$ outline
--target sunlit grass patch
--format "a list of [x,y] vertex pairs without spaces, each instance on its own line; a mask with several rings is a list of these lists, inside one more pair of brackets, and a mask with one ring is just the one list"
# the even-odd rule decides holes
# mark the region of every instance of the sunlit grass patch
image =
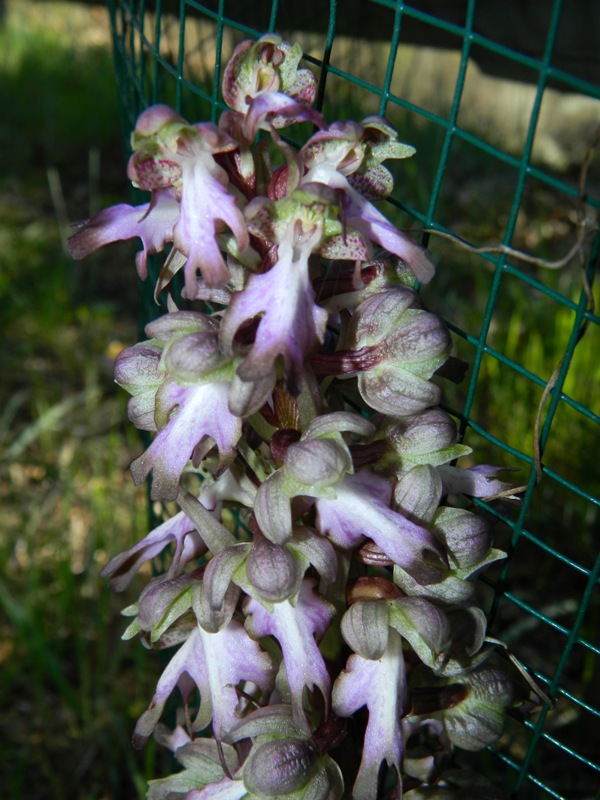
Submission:
[[[138,332],[134,307],[124,316],[118,312],[125,306],[118,292],[107,292],[105,272],[118,268],[113,256],[86,266],[76,265],[65,255],[46,170],[57,170],[68,216],[81,218],[99,196],[116,192],[113,176],[121,173],[120,132],[105,10],[68,3],[10,2],[4,27],[0,31],[0,100],[5,111],[0,129],[0,333],[2,340],[0,395],[0,562],[0,730],[4,744],[0,764],[1,796],[11,799],[144,797],[146,773],[155,772],[153,746],[142,756],[131,750],[130,737],[135,720],[150,699],[159,669],[149,670],[141,646],[119,643],[124,624],[119,611],[135,597],[115,597],[98,574],[110,557],[141,537],[148,527],[145,491],[135,489],[126,467],[142,447],[126,423],[125,399],[112,381],[112,364],[119,348],[134,341]],[[90,148],[96,148],[103,162],[101,181],[95,187],[89,170]]]

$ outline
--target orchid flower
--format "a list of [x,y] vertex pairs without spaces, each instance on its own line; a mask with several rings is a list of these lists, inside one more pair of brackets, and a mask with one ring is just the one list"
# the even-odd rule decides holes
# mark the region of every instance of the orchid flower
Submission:
[[[413,154],[415,149],[397,142],[394,131],[385,121],[372,118],[367,122],[367,129],[362,126],[334,125],[326,132],[318,133],[302,148],[308,170],[303,181],[322,183],[340,192],[343,197],[343,212],[346,223],[357,230],[364,236],[400,258],[407,264],[419,281],[426,283],[433,277],[434,269],[424,250],[395,228],[370,202],[370,198],[379,199],[386,196],[391,190],[390,174],[380,163],[387,158],[403,158]],[[382,132],[388,141],[374,146],[369,146],[366,134],[369,124],[371,128]]]
[[275,34],[266,34],[256,42],[247,40],[238,45],[224,71],[222,87],[225,101],[230,108],[244,114],[249,101],[263,93],[280,92],[308,107],[313,104],[316,92],[316,81],[311,71],[297,68],[303,54],[299,44],[291,45]]
[[139,117],[132,139],[133,153],[128,164],[128,174],[133,183],[143,189],[154,191],[157,184],[170,186],[177,194],[180,204],[180,213],[173,230],[173,239],[176,248],[188,257],[185,266],[185,290],[190,297],[195,296],[199,271],[207,286],[222,286],[229,280],[230,275],[215,238],[225,223],[233,232],[240,250],[247,248],[249,241],[242,213],[235,198],[228,190],[229,179],[226,172],[214,159],[215,155],[233,150],[238,145],[226,133],[211,123],[202,123],[192,126],[165,106],[156,105],[149,108]]
[[172,500],[177,498],[179,478],[190,459],[198,464],[215,444],[219,450],[221,470],[225,468],[235,456],[235,446],[241,434],[241,420],[227,408],[232,372],[219,350],[216,327],[212,320],[204,315],[182,312],[174,312],[147,326],[146,333],[154,337],[159,344],[127,349],[121,354],[116,369],[117,378],[138,400],[134,412],[139,414],[138,405],[143,408],[142,420],[147,420],[153,403],[152,418],[157,434],[150,446],[131,466],[134,481],[139,484],[153,471],[153,499]]
[[323,636],[334,614],[334,608],[315,593],[312,582],[304,579],[299,593],[293,603],[289,600],[271,604],[271,610],[249,597],[245,603],[246,625],[251,635],[257,638],[268,635],[274,636],[280,644],[283,658],[282,664],[288,686],[296,724],[305,730],[309,728],[303,697],[305,687],[309,689],[317,688],[321,692],[326,710],[328,706],[331,682],[322,656],[315,640]]
[[407,695],[405,666],[401,636],[392,630],[389,634],[386,648],[380,659],[370,660],[355,654],[350,657],[347,667],[337,678],[333,691],[333,706],[336,713],[342,716],[350,716],[363,706],[367,707],[369,716],[364,738],[361,762],[352,795],[355,800],[376,800],[379,768],[383,760],[400,772],[403,744],[401,729],[401,720],[406,711]]
[[322,343],[328,317],[327,312],[316,304],[310,280],[309,257],[318,251],[327,238],[341,230],[334,211],[315,187],[307,187],[303,192],[296,192],[284,200],[257,204],[247,210],[250,231],[255,235],[272,238],[277,246],[277,261],[267,272],[250,276],[243,290],[234,296],[224,316],[221,328],[221,345],[225,353],[233,355],[235,351],[235,337],[240,327],[259,317],[258,325],[254,341],[237,372],[242,381],[253,381],[259,378],[276,377],[276,360],[281,357],[289,389],[296,395],[300,388],[300,377],[304,361]]
[[152,732],[173,689],[179,687],[185,702],[196,686],[200,691],[201,703],[200,708],[192,724],[192,731],[202,730],[212,722],[215,733],[219,738],[226,738],[228,730],[234,726],[237,720],[236,713],[238,698],[236,687],[241,681],[250,681],[265,690],[270,686],[272,679],[272,666],[269,658],[247,634],[242,624],[233,619],[225,628],[215,633],[206,632],[199,624],[171,660],[160,679],[150,706],[139,719],[135,729],[134,740],[136,746],[141,746]]

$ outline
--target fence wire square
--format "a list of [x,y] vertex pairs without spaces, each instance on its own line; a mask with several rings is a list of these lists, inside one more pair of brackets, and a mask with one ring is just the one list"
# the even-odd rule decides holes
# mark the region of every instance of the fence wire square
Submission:
[[[455,338],[455,354],[470,364],[465,382],[447,391],[444,407],[459,420],[461,434],[481,461],[516,469],[524,489],[520,504],[476,502],[494,524],[498,543],[510,557],[482,583],[490,614],[490,634],[502,640],[555,703],[537,708],[526,720],[512,720],[497,746],[465,762],[487,772],[512,798],[594,798],[600,790],[600,702],[599,591],[600,477],[596,452],[600,427],[600,318],[594,306],[594,274],[600,251],[597,216],[600,205],[600,182],[591,144],[600,140],[600,16],[586,3],[543,2],[494,4],[467,0],[444,4],[423,0],[350,0],[344,3],[223,0],[109,0],[124,132],[130,132],[140,111],[156,101],[173,105],[191,120],[216,120],[224,107],[219,87],[223,67],[238,41],[272,31],[299,42],[319,81],[317,104],[329,121],[379,114],[388,118],[418,155],[395,167],[395,190],[384,212],[428,246],[437,265],[437,276],[424,293],[425,303],[444,318]],[[144,298],[146,320],[154,314],[150,288]],[[570,46],[575,35],[578,59]]]

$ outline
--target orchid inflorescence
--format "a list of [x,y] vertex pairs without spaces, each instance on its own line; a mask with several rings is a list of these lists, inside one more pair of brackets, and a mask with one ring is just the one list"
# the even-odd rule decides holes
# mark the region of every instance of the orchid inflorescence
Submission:
[[[123,612],[133,618],[123,638],[139,635],[147,647],[177,648],[135,730],[134,743],[141,747],[152,734],[174,752],[184,771],[150,783],[150,800],[267,798],[442,798],[476,796],[480,779],[450,768],[453,745],[474,751],[498,739],[513,692],[505,674],[489,660],[485,615],[478,604],[473,577],[505,554],[493,548],[487,523],[464,505],[450,506],[447,496],[486,497],[508,490],[494,467],[458,468],[451,463],[471,450],[458,442],[456,423],[440,407],[439,372],[450,373],[450,335],[440,319],[422,307],[416,285],[431,280],[434,270],[426,253],[372,205],[393,190],[393,176],[382,162],[414,154],[383,117],[327,123],[312,107],[317,82],[309,70],[299,68],[301,49],[268,35],[238,45],[223,75],[223,97],[228,107],[217,123],[190,124],[167,106],[153,105],[138,117],[127,176],[151,197],[143,206],[111,206],[83,224],[70,240],[71,254],[80,259],[106,243],[139,237],[144,246],[135,259],[140,278],[148,277],[148,255],[169,250],[155,287],[155,297],[181,278],[180,300],[168,294],[168,312],[146,325],[147,340],[123,350],[116,362],[115,379],[131,396],[127,414],[137,428],[155,434],[148,449],[131,464],[136,485],[150,477],[152,500],[177,503],[178,511],[103,569],[116,590],[124,590],[143,565],[169,550],[169,569],[149,580],[137,603]],[[159,723],[166,701],[178,687],[185,709],[173,731]],[[279,131],[302,121],[318,129],[298,151]],[[495,796],[486,782],[481,797]]]

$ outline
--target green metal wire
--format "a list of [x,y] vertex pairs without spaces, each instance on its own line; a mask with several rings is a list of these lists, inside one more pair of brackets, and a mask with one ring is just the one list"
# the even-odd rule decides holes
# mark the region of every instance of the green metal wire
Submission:
[[[379,78],[341,60],[337,54],[344,5],[333,0],[314,5],[322,17],[321,34],[305,34],[312,43],[305,61],[318,72],[317,108],[327,110],[340,85],[369,100],[370,112],[399,118],[414,131],[419,156],[419,135],[428,135],[433,144],[424,147],[433,171],[425,195],[403,196],[402,183],[387,203],[387,214],[419,230],[435,257],[455,270],[467,291],[470,284],[487,287],[476,298],[477,311],[465,325],[458,287],[439,270],[447,294],[455,299],[438,308],[455,337],[457,352],[471,363],[466,387],[448,395],[443,405],[459,422],[460,430],[480,463],[480,449],[503,466],[519,466],[526,489],[519,507],[474,501],[499,531],[500,545],[509,550],[507,562],[480,582],[489,595],[490,635],[503,639],[557,705],[554,709],[544,705],[535,716],[510,725],[506,736],[480,758],[484,769],[512,798],[572,800],[600,795],[600,643],[600,478],[594,453],[600,428],[600,386],[586,394],[586,371],[575,372],[578,359],[600,341],[600,314],[590,306],[589,294],[600,251],[599,233],[583,252],[585,261],[560,274],[529,267],[505,252],[473,252],[450,245],[435,234],[449,235],[468,247],[481,245],[445,218],[450,174],[460,174],[462,153],[472,153],[481,167],[481,175],[505,173],[512,195],[502,200],[498,239],[507,247],[517,246],[520,215],[526,205],[530,185],[549,193],[565,206],[581,207],[580,189],[573,177],[534,162],[533,153],[544,99],[550,85],[600,101],[600,87],[553,64],[553,53],[571,4],[558,0],[547,2],[547,36],[542,53],[520,52],[477,31],[477,14],[487,0],[464,0],[464,21],[445,20],[445,4],[434,14],[424,0],[361,0],[360,9],[389,19]],[[131,130],[140,111],[154,102],[170,103],[190,118],[217,120],[224,106],[219,92],[223,66],[236,42],[271,31],[284,34],[290,0],[256,0],[251,18],[238,0],[109,0],[114,39],[115,63],[124,130]],[[486,52],[531,73],[534,95],[520,152],[509,151],[461,123],[466,83],[474,54]],[[406,31],[415,23],[456,38],[461,59],[447,112],[425,108],[401,95],[394,83]],[[552,387],[547,362],[532,365],[516,350],[506,351],[506,341],[497,332],[517,291],[547,317],[538,338],[551,339],[560,317],[565,322],[555,338]],[[515,439],[494,423],[493,414],[500,410],[493,390],[506,380],[512,387],[515,410],[526,408],[532,436]],[[548,390],[537,441],[543,460],[537,464],[532,445],[533,423],[543,391]],[[562,430],[565,419],[576,419],[584,443],[569,442]],[[157,313],[149,288],[141,292],[143,318],[148,321]],[[588,185],[584,200],[591,213],[600,210],[600,191]],[[356,30],[351,53],[374,46],[360,41],[361,30]],[[577,444],[582,465],[579,470],[571,451]],[[487,224],[485,204],[481,204],[481,225]],[[519,323],[533,336],[526,317]],[[575,384],[572,375],[585,376]]]

